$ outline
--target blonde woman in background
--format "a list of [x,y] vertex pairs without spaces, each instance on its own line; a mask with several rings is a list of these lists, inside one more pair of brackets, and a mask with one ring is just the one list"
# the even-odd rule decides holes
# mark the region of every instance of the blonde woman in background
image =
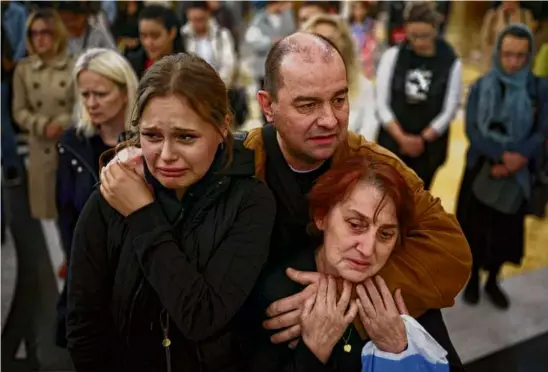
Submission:
[[302,26],[302,30],[315,33],[325,37],[333,42],[341,52],[347,70],[347,74],[349,85],[349,97],[350,109],[348,130],[363,135],[367,140],[376,141],[379,127],[375,112],[376,109],[375,104],[374,86],[372,82],[365,77],[363,73],[356,55],[354,42],[347,24],[345,20],[335,15],[317,15],[310,19]]
[[29,135],[29,194],[31,217],[39,219],[53,219],[57,217],[55,201],[55,188],[58,159],[56,143],[71,122],[74,100],[74,90],[71,73],[74,62],[67,52],[67,33],[57,13],[48,9],[42,9],[30,15],[27,22],[27,34],[26,39],[29,56],[18,63],[14,73],[13,112],[15,122],[28,131]]
[[[137,92],[138,80],[129,62],[116,51],[102,48],[94,48],[89,50],[79,57],[74,68],[73,79],[76,85],[78,122],[75,127],[65,132],[58,145],[59,157],[59,167],[57,173],[57,195],[56,199],[59,216],[58,220],[62,244],[67,260],[69,260],[74,230],[79,216],[99,179],[99,161],[102,154],[116,146],[126,130]],[[58,305],[58,324],[56,342],[59,347],[66,347],[65,328],[66,290],[64,290]]]
[[523,24],[533,31],[534,21],[533,16],[530,10],[520,7],[520,1],[502,1],[502,4],[495,8],[488,11],[484,18],[481,31],[481,38],[485,71],[490,70],[493,52],[493,49],[497,36],[502,29],[511,24]]

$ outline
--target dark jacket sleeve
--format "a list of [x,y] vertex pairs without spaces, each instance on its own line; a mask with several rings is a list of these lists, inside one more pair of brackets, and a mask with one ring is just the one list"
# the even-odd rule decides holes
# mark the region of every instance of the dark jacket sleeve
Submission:
[[115,337],[109,307],[111,300],[112,276],[109,269],[110,265],[107,247],[107,218],[101,204],[105,204],[99,192],[95,191],[88,200],[77,223],[74,235],[72,254],[69,269],[67,331],[68,349],[77,372],[115,371],[114,363],[116,350],[113,346]]
[[[128,216],[126,220],[129,235],[134,236],[133,245],[143,273],[158,295],[161,302],[185,338],[191,341],[200,341],[206,339],[225,327],[233,318],[251,292],[254,285],[268,256],[270,236],[275,216],[275,201],[270,191],[257,181],[252,181],[251,187],[246,191],[238,208],[237,215],[234,223],[209,261],[207,267],[202,271],[198,271],[196,267],[181,250],[178,243],[174,238],[171,225],[167,221],[159,204],[154,202]],[[213,226],[210,234],[215,234]]]
[[249,372],[327,372],[336,371],[331,363],[323,364],[307,346],[301,339],[295,349],[290,349],[287,343],[281,344],[273,344],[270,340],[266,332],[262,332],[263,336],[259,339],[255,339],[254,351],[252,361],[249,367]]
[[78,212],[77,212],[73,202],[74,198],[74,185],[75,187],[74,176],[68,155],[59,153],[59,163],[57,171],[56,190],[56,204],[58,212],[58,221],[62,247],[68,259],[69,259],[73,237],[73,234],[78,216]]
[[464,372],[465,370],[459,356],[454,347],[449,336],[449,334],[444,322],[442,315],[441,310],[437,309],[429,310],[421,316],[416,319],[425,329],[447,352],[447,358],[451,372]]

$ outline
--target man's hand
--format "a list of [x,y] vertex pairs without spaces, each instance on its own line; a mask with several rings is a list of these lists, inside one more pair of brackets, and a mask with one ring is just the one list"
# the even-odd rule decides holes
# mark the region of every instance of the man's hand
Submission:
[[[315,296],[316,294],[321,274],[316,272],[303,272],[289,268],[285,271],[289,278],[298,283],[307,286],[304,290],[289,297],[276,301],[269,306],[266,311],[267,316],[270,318],[263,323],[264,328],[270,330],[282,330],[271,337],[271,341],[276,344],[283,343],[297,339],[301,334],[300,317],[302,313],[306,300]],[[293,341],[290,346],[294,347],[297,344]]]
[[526,165],[528,161],[528,159],[522,155],[518,153],[512,152],[504,152],[502,158],[504,165],[510,172],[510,173],[514,173],[518,171]]

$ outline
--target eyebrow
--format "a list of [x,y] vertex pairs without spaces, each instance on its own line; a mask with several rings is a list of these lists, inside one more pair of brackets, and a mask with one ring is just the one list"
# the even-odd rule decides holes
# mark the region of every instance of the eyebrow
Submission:
[[[193,133],[198,134],[199,132],[193,129],[180,127],[176,126],[170,126],[169,129],[171,131],[176,132]],[[160,129],[157,124],[153,124],[151,125],[147,125],[141,126],[141,129],[146,130],[160,130]]]
[[[372,219],[368,216],[367,216],[360,212],[352,208],[349,208],[349,211],[352,213],[357,215],[360,219],[365,220],[371,221]],[[397,222],[396,224],[381,224],[382,227],[387,228],[397,228],[398,226]]]
[[[297,96],[293,101],[293,103],[316,101],[321,101],[321,99],[317,97],[307,96]],[[336,92],[333,96],[334,97],[339,96],[339,95],[348,93],[348,87],[345,88],[340,90]]]

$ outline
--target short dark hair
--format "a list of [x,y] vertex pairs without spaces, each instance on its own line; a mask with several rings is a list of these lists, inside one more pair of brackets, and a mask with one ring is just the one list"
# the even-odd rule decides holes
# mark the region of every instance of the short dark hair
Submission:
[[413,2],[408,4],[405,10],[404,14],[404,18],[406,23],[426,23],[431,25],[435,28],[437,28],[439,24],[440,20],[440,14],[436,11],[434,2],[426,2]]
[[86,3],[79,1],[62,1],[58,3],[57,7],[57,11],[60,12],[67,12],[79,15],[89,15],[91,12],[90,6]]
[[[285,57],[295,51],[292,45],[288,43],[288,38],[284,38],[275,43],[268,53],[265,64],[265,76],[263,89],[268,92],[275,102],[277,99],[277,94],[282,85],[282,80],[280,74],[280,67]],[[344,59],[340,51],[332,41],[321,35],[314,33],[308,33],[321,40],[330,51],[335,51],[341,58],[344,62]]]
[[186,9],[187,11],[191,9],[197,9],[205,11],[209,11],[210,9],[206,1],[191,1],[186,4]]

